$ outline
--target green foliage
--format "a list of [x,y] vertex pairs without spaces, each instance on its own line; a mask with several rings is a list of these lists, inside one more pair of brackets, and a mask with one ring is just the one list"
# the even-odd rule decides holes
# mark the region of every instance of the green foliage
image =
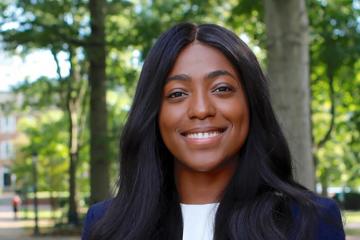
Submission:
[[39,77],[36,81],[31,83],[26,80],[13,88],[13,91],[18,94],[22,95],[22,109],[18,110],[29,111],[35,109],[39,110],[43,110],[47,108],[51,105],[54,107],[60,107],[63,103],[61,97],[57,92],[62,88],[63,88],[62,83],[57,81],[53,79],[50,79],[46,77]]
[[236,6],[232,8],[230,16],[227,21],[230,26],[235,30],[248,36],[249,36],[249,40],[250,46],[257,46],[265,49],[266,36],[265,32],[264,13],[264,6],[263,1],[239,0]]
[[67,135],[67,131],[58,131],[66,126],[66,122],[64,122],[62,111],[53,110],[40,115],[35,114],[29,117],[24,117],[19,123],[21,132],[25,134],[24,138],[27,144],[23,144],[20,148],[13,166],[13,171],[17,177],[18,189],[26,189],[30,186],[32,186],[33,180],[32,171],[33,167],[32,163],[33,154],[36,153],[38,177],[39,180],[38,187],[40,191],[62,191],[66,190],[67,180],[64,176],[66,174],[68,166],[68,161],[66,161],[68,152],[66,143]]
[[127,116],[131,103],[131,99],[127,92],[125,87],[119,87],[114,89],[107,92],[108,116],[109,141],[110,145],[110,159],[112,159],[111,170],[110,175],[114,182],[117,180],[119,167],[118,163],[119,153],[118,148],[119,150],[119,138]]
[[52,48],[58,51],[62,49],[67,48],[69,44],[79,45],[83,42],[89,32],[86,19],[87,15],[85,8],[85,4],[81,1],[38,1],[21,0],[17,1],[13,1],[7,5],[1,13],[0,17],[1,21],[0,26],[2,38],[6,43],[6,48],[10,50],[15,50],[20,44],[23,48],[21,49],[26,52],[27,50],[35,48]]
[[[359,122],[360,108],[360,77],[359,73],[360,60],[360,25],[359,21],[360,9],[356,8],[355,1],[348,0],[336,1],[314,1],[309,1],[309,14],[311,26],[311,54],[312,106],[313,133],[315,145],[315,155],[317,159],[317,175],[323,186],[329,183],[338,185],[359,186],[360,182],[360,126]],[[330,129],[332,119],[334,123],[334,127]],[[329,133],[328,139],[325,137]]]

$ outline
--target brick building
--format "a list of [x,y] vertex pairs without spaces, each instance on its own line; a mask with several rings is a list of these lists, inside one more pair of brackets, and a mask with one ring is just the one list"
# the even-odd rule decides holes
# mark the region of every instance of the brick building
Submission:
[[14,106],[19,105],[20,101],[19,97],[12,93],[6,92],[0,92],[0,192],[7,191],[12,191],[15,183],[15,176],[11,172],[11,165],[15,158],[15,142],[19,135],[17,128],[17,123],[19,116],[12,110]]

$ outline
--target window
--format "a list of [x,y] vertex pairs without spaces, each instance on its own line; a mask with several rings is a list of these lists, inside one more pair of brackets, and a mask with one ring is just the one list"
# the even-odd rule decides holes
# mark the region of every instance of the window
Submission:
[[4,141],[0,142],[0,159],[7,159],[12,158],[14,153],[13,150],[13,146],[12,142],[8,141]]
[[11,186],[11,174],[7,172],[5,174],[4,172],[3,178],[3,182],[5,187]]
[[8,115],[10,116],[4,116],[0,117],[0,132],[7,133],[15,132],[16,130],[16,120],[15,116],[12,116]]

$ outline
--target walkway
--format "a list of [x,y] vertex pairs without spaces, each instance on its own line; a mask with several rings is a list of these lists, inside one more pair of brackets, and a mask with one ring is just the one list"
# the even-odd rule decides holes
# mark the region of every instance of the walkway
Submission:
[[[37,237],[31,236],[32,232],[28,230],[33,226],[33,220],[14,220],[12,209],[10,205],[12,197],[12,195],[8,194],[2,194],[0,197],[0,239],[3,240],[62,240],[78,240],[80,237],[60,237],[54,236],[42,237]],[[40,227],[44,227],[49,226],[51,222],[44,220],[39,222]]]
[[[345,227],[349,229],[353,229],[358,231],[357,232],[359,231],[360,227],[360,222],[346,223],[345,221]],[[348,236],[347,235],[346,240],[360,240],[360,236]]]

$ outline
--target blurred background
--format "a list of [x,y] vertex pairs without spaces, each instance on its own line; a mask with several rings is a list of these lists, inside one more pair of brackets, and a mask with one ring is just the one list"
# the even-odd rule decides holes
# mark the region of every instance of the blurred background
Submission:
[[[277,68],[285,74],[288,69],[286,62],[293,63],[289,68],[301,66],[300,78],[293,78],[300,83],[304,96],[302,102],[292,98],[276,100],[277,96],[292,92],[291,77],[275,90],[271,89],[275,104],[275,110],[282,108],[275,103],[288,104],[294,109],[301,102],[308,113],[288,116],[279,110],[279,115],[292,132],[309,132],[309,135],[288,136],[292,150],[301,137],[306,144],[305,153],[293,152],[295,161],[300,161],[305,155],[309,156],[305,167],[298,170],[297,175],[300,182],[324,196],[334,198],[342,209],[348,239],[360,239],[360,31],[360,0],[291,0],[287,1],[217,0],[93,0],[22,0],[1,0],[0,8],[0,239],[31,239],[41,235],[51,239],[79,239],[83,219],[90,204],[109,198],[114,191],[118,173],[118,139],[128,112],[143,62],[150,48],[161,33],[176,23],[186,21],[201,23],[216,23],[233,30],[253,50],[266,73],[275,81]],[[274,45],[278,38],[288,40],[278,50]],[[290,127],[299,119],[305,119],[304,127]],[[277,60],[278,52],[293,59]],[[290,54],[294,46],[300,54]]]

